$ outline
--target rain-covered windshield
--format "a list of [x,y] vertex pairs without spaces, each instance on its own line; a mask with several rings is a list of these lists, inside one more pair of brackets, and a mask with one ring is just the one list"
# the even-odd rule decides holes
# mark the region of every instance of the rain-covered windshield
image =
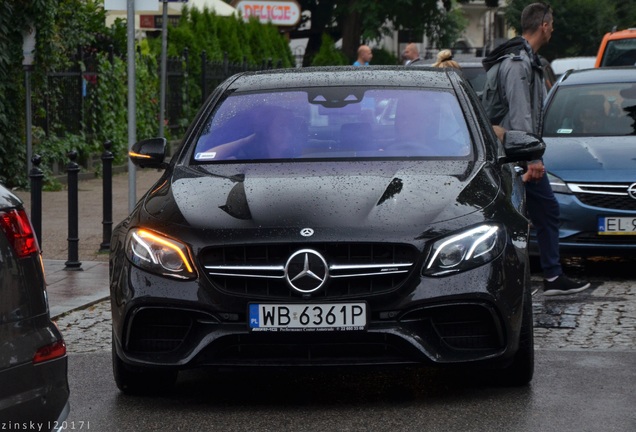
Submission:
[[575,86],[561,86],[547,108],[544,119],[543,136],[613,136],[636,135],[636,83],[612,83]]
[[390,89],[368,89],[345,87],[330,87],[276,92],[232,94],[225,99],[210,117],[199,135],[193,157],[197,163],[244,160],[388,158],[395,157],[425,157],[464,158],[472,155],[472,145],[463,113],[453,93],[438,91]]

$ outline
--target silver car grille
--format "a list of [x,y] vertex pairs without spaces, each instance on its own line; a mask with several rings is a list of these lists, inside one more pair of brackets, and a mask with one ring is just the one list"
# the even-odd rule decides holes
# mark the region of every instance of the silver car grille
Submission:
[[609,184],[581,183],[568,183],[569,188],[582,203],[590,206],[609,209],[622,210],[636,210],[636,199],[632,198],[628,193],[628,189],[631,184]]
[[386,293],[399,288],[413,269],[418,256],[417,249],[409,245],[353,243],[355,244],[336,243],[326,244],[246,245],[205,249],[199,256],[200,263],[206,270],[206,275],[215,288],[225,293],[252,298],[265,298],[269,299],[297,297],[301,295],[287,284],[285,277],[285,265],[289,257],[298,249],[312,249],[320,252],[327,260],[329,277],[328,283],[318,291],[310,293],[312,298],[347,298]]

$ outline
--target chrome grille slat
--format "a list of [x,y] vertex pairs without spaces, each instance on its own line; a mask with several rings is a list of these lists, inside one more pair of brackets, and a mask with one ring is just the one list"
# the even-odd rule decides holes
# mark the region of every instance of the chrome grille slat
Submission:
[[630,184],[595,184],[573,183],[567,183],[568,187],[575,193],[599,194],[608,195],[628,196],[627,190]]
[[397,274],[408,273],[408,270],[399,270],[401,271],[384,272],[362,273],[355,273],[343,275],[336,275],[332,274],[331,277],[334,278],[346,278],[355,277],[376,276],[392,274]]

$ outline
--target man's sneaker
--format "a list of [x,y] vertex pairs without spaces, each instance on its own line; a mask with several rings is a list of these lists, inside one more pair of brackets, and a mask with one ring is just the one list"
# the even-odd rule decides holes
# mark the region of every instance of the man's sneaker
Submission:
[[590,287],[590,282],[580,282],[574,281],[568,278],[565,274],[561,274],[554,281],[550,281],[544,280],[544,295],[546,296],[567,295],[577,293],[582,291]]

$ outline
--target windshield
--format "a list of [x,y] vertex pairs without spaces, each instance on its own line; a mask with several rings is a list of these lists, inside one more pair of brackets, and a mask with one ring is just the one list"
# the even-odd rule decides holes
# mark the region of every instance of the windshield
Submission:
[[561,86],[555,94],[545,113],[543,136],[607,136],[636,135],[636,83],[614,83],[574,86]]
[[629,38],[625,39],[620,39],[608,41],[602,60],[601,66],[632,66],[636,65],[636,38]]
[[466,158],[472,154],[472,146],[467,126],[459,104],[453,93],[429,90],[373,89],[344,87],[328,87],[299,90],[233,94],[224,99],[208,119],[198,137],[193,157],[195,162],[202,163],[244,160],[319,159],[416,157]]

